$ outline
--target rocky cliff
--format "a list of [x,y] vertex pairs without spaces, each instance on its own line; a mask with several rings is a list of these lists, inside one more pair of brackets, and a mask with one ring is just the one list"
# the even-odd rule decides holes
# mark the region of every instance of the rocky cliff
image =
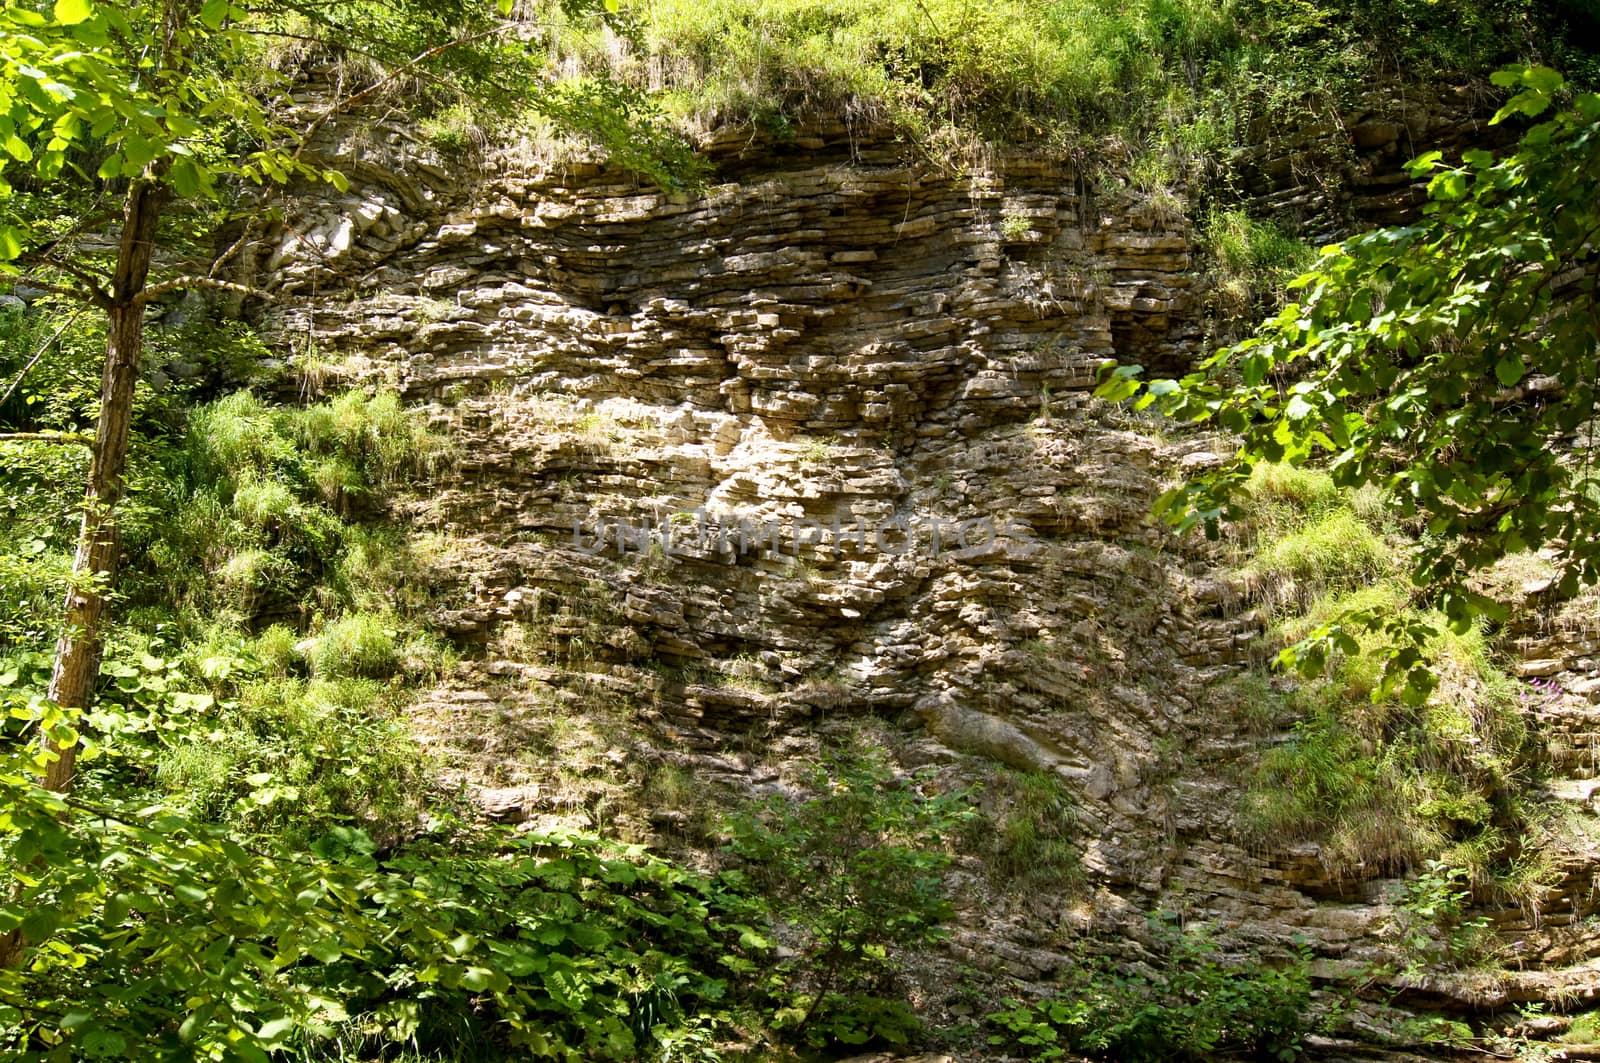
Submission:
[[[455,779],[501,818],[581,820],[689,852],[710,847],[703,810],[720,799],[786,786],[789,766],[828,741],[885,740],[906,765],[933,764],[961,781],[992,781],[1005,769],[1050,774],[1069,793],[1080,874],[1057,889],[1013,889],[988,874],[976,849],[959,863],[960,926],[948,950],[929,959],[922,1001],[934,1016],[971,1007],[960,971],[1046,983],[1086,939],[1137,954],[1147,913],[1164,908],[1219,924],[1232,945],[1280,953],[1304,937],[1325,979],[1351,981],[1385,958],[1392,880],[1331,879],[1314,847],[1246,849],[1233,824],[1243,768],[1288,725],[1249,723],[1220,683],[1249,665],[1264,620],[1205,543],[1175,538],[1148,517],[1154,495],[1215,447],[1089,398],[1097,368],[1108,361],[1181,368],[1205,345],[1204,286],[1184,212],[1051,156],[1000,153],[961,173],[908,162],[901,148],[856,128],[820,126],[781,144],[730,133],[705,148],[718,174],[704,194],[666,194],[588,160],[432,157],[399,123],[377,122],[323,148],[357,164],[347,197],[298,200],[259,269],[284,298],[268,311],[270,330],[306,388],[353,381],[396,385],[454,439],[458,457],[433,494],[409,504],[417,552],[432,557],[436,622],[467,650],[463,666],[412,713]],[[1402,1005],[1467,1009],[1596,993],[1591,853],[1572,850],[1541,909],[1487,912],[1515,953],[1512,973],[1406,980]],[[1415,139],[1465,138],[1472,124],[1387,109],[1350,116],[1335,129],[1349,167],[1313,181],[1292,160],[1315,132],[1245,167],[1257,204],[1321,220],[1394,216],[1415,198],[1397,169]],[[1537,708],[1571,779],[1590,775],[1597,642],[1572,607],[1521,628],[1516,649],[1565,685]],[[1583,817],[1592,784],[1568,780],[1563,791]]]

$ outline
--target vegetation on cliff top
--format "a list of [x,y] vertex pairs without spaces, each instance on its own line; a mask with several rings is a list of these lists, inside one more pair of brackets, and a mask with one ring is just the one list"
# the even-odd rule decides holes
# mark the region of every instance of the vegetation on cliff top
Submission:
[[565,77],[602,76],[659,93],[663,109],[698,131],[747,124],[781,137],[816,119],[896,126],[909,141],[938,156],[964,155],[977,139],[1083,149],[1108,133],[1119,137],[1131,160],[1151,155],[1150,166],[1203,166],[1263,135],[1258,119],[1320,121],[1389,81],[1477,80],[1507,61],[1539,59],[1587,76],[1594,60],[1584,51],[1595,23],[1581,4],[1460,0],[1090,0],[887,0],[872,5],[840,0],[643,0],[629,7],[620,34],[570,23],[548,36]]

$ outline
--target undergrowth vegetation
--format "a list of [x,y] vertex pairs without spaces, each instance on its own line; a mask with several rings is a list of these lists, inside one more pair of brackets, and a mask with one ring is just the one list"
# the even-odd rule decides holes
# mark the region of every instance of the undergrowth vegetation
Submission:
[[[1255,844],[1315,841],[1323,863],[1335,879],[1402,875],[1435,860],[1460,871],[1466,884],[1486,898],[1537,905],[1551,873],[1536,844],[1550,828],[1548,812],[1536,795],[1541,746],[1528,728],[1528,689],[1501,669],[1483,628],[1453,634],[1438,616],[1416,613],[1440,631],[1426,649],[1438,686],[1421,704],[1384,684],[1376,634],[1359,635],[1356,649],[1331,658],[1320,676],[1254,695],[1285,704],[1263,712],[1268,718],[1286,715],[1295,721],[1287,740],[1268,749],[1250,773],[1242,810],[1242,833]],[[1243,580],[1274,615],[1270,644],[1294,643],[1355,605],[1395,614],[1414,613],[1401,564],[1407,539],[1384,523],[1383,508],[1370,499],[1337,490],[1323,473],[1262,464],[1249,481],[1240,529]]]
[[1275,964],[1258,957],[1227,958],[1203,927],[1180,927],[1168,920],[1152,921],[1155,949],[1149,963],[1130,965],[1101,958],[1086,958],[1073,963],[1051,995],[1038,1001],[1011,1001],[1008,1009],[987,1016],[994,1032],[990,1044],[1019,1048],[1028,1060],[1062,1060],[1084,1055],[1133,1063],[1157,1063],[1164,1060],[1199,1060],[1246,1055],[1252,1058],[1292,1060],[1299,1056],[1312,1023],[1309,957],[1302,950]]
[[1085,881],[1076,836],[1077,817],[1065,785],[1054,774],[1004,769],[985,782],[979,794],[979,814],[968,824],[964,838],[966,851],[982,854],[984,866],[996,883],[1009,891],[1043,897],[1053,904],[1076,892]]
[[329,401],[301,408],[271,406],[245,390],[189,410],[181,438],[154,451],[125,524],[132,549],[147,554],[148,568],[158,583],[134,589],[176,605],[191,618],[226,614],[249,624],[265,617],[288,618],[303,626],[315,611],[378,604],[397,574],[381,555],[404,555],[404,545],[380,526],[353,524],[351,518],[378,516],[383,495],[402,476],[426,477],[446,456],[444,444],[404,412],[393,394],[347,393]]
[[[125,541],[128,557],[91,712],[65,714],[43,699],[83,467],[72,446],[6,444],[0,575],[0,700],[7,716],[0,737],[0,862],[8,884],[0,902],[0,942],[28,945],[21,965],[0,967],[0,1045],[9,1058],[300,1058],[477,1055],[600,1060],[710,1053],[713,1033],[742,1023],[730,985],[767,946],[735,917],[765,918],[754,900],[712,878],[586,836],[515,836],[461,821],[450,794],[440,792],[400,712],[418,688],[449,668],[452,652],[424,626],[425,573],[402,531],[385,522],[389,495],[403,482],[418,484],[449,455],[393,395],[352,393],[302,407],[276,405],[243,390],[213,398],[224,348],[202,346],[184,384],[151,372],[139,393]],[[83,744],[74,794],[64,798],[41,789],[39,734]],[[26,388],[6,419],[29,431],[76,430],[83,409],[60,395],[33,403]],[[71,378],[103,338],[68,321],[54,383]],[[20,341],[0,349],[9,378],[53,319],[0,318]]]
[[1275,606],[1309,606],[1317,596],[1367,586],[1399,571],[1400,549],[1384,541],[1382,525],[1374,526],[1375,510],[1336,490],[1328,477],[1318,472],[1284,466],[1262,464],[1256,467],[1244,493],[1239,519],[1229,527],[1242,575],[1253,596]]
[[812,766],[804,801],[777,796],[742,810],[727,821],[732,853],[740,860],[736,881],[748,877],[774,898],[776,913],[795,956],[774,969],[768,988],[782,1004],[772,1023],[819,1049],[832,1045],[907,1044],[922,1028],[899,983],[899,951],[941,940],[943,923],[954,913],[940,874],[953,859],[945,847],[953,832],[973,815],[964,795],[938,792],[929,773],[901,777],[881,747],[837,751]]
[[1015,0],[981,6],[956,0],[864,6],[847,2],[716,0],[708,4],[654,0],[642,16],[645,36],[673,105],[705,127],[744,119],[781,130],[785,122],[824,110],[894,121],[911,131],[928,132],[946,123],[1004,140],[1044,139],[1128,113],[1133,93],[1156,82],[1172,63],[1196,62],[1226,46],[1235,31],[1229,6],[1183,0],[1128,5],[1086,0],[1046,3]]
[[1241,338],[1243,331],[1285,300],[1287,284],[1310,266],[1316,257],[1312,248],[1273,222],[1255,219],[1239,208],[1224,209],[1214,204],[1199,225],[1200,248],[1209,265],[1210,280],[1216,295],[1214,333],[1209,339],[1220,341]]

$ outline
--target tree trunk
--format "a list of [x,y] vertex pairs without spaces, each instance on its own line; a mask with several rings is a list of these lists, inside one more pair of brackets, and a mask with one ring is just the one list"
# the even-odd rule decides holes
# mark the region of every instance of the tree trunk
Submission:
[[[120,246],[112,284],[108,342],[102,381],[101,404],[94,441],[72,583],[66,596],[66,624],[58,641],[48,698],[63,708],[85,709],[99,671],[101,614],[116,577],[119,548],[115,510],[122,496],[134,393],[142,348],[143,304],[136,300],[145,287],[166,190],[157,179],[137,179],[127,193]],[[48,767],[45,786],[63,794],[71,789],[76,761],[76,746],[63,747],[51,741],[48,748],[58,756]]]

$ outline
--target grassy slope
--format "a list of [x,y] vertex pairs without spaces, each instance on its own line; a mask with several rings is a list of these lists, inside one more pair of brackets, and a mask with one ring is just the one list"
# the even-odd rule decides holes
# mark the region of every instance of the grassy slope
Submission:
[[1086,135],[1117,134],[1137,149],[1156,143],[1178,152],[1207,153],[1242,143],[1255,116],[1298,109],[1326,113],[1328,102],[1348,102],[1366,86],[1398,76],[1421,80],[1478,78],[1505,61],[1532,59],[1562,65],[1581,78],[1592,73],[1593,61],[1565,42],[1585,40],[1589,25],[1575,8],[1530,0],[997,0],[880,0],[641,0],[633,8],[636,36],[630,43],[568,26],[550,42],[568,74],[607,72],[664,95],[667,112],[700,129],[747,122],[781,133],[815,113],[888,120],[926,147],[936,147],[953,135],[1003,141],[1069,144]]

